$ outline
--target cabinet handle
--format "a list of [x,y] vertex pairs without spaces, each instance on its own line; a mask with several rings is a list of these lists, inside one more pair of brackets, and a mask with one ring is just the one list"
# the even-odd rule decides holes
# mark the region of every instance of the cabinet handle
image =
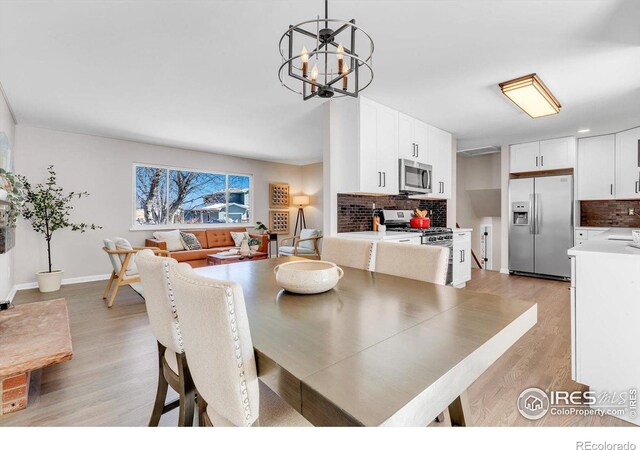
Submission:
[[537,168],[538,166],[538,156],[536,156],[536,163],[535,164]]
[[544,165],[544,156],[541,156],[540,159],[541,163],[541,167],[545,166]]
[[639,182],[637,180],[635,183],[635,193],[638,193],[638,186]]
[[400,242],[410,242],[410,239],[402,239],[400,240],[398,241]]
[[380,172],[378,172],[379,178],[379,182],[378,187],[382,187],[382,173]]
[[383,187],[386,187],[386,172],[382,172],[383,178]]
[[414,158],[416,155],[416,144],[414,143],[411,145],[413,146],[412,155]]
[[419,157],[419,144],[416,144],[416,157]]
[[460,258],[459,263],[462,263],[463,261],[463,250],[460,250]]
[[610,194],[613,195],[613,184],[610,184]]

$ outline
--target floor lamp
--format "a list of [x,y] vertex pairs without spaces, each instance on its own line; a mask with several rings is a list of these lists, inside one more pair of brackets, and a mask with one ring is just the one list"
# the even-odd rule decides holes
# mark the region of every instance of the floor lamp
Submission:
[[304,206],[309,205],[309,196],[303,195],[298,196],[293,196],[292,203],[298,207],[298,211],[293,235],[296,236],[298,235],[298,227],[300,224],[300,231],[306,228],[306,223],[303,210]]

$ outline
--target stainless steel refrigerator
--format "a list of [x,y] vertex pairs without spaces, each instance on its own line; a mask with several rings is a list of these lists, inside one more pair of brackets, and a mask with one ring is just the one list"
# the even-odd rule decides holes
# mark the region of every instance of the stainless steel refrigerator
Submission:
[[510,210],[509,247],[509,272],[565,278],[570,278],[570,263],[566,251],[573,246],[574,235],[573,222],[573,176],[569,175],[512,179],[509,184]]

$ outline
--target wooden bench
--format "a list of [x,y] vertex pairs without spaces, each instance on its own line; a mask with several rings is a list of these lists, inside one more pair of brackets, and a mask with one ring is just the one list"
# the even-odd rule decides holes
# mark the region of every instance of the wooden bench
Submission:
[[0,313],[0,416],[26,408],[28,402],[30,385],[37,382],[38,386],[32,385],[32,392],[39,391],[39,370],[46,367],[71,359],[73,355],[66,299],[59,299],[20,305]]

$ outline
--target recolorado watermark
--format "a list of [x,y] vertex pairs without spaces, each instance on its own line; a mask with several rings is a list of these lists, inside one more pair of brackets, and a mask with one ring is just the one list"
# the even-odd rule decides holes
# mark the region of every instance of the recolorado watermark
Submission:
[[576,450],[636,450],[636,444],[630,442],[620,443],[603,442],[581,441],[576,441]]
[[[518,398],[517,403],[518,410],[522,416],[530,420],[538,420],[549,414],[559,416],[577,415],[582,416],[602,416],[606,415],[625,416],[635,419],[638,413],[638,392],[634,387],[624,391],[607,392],[603,391],[544,391],[538,388],[532,387],[524,390]],[[599,448],[593,447],[592,450],[610,450],[609,448]],[[612,450],[617,450],[617,447],[611,447]]]

